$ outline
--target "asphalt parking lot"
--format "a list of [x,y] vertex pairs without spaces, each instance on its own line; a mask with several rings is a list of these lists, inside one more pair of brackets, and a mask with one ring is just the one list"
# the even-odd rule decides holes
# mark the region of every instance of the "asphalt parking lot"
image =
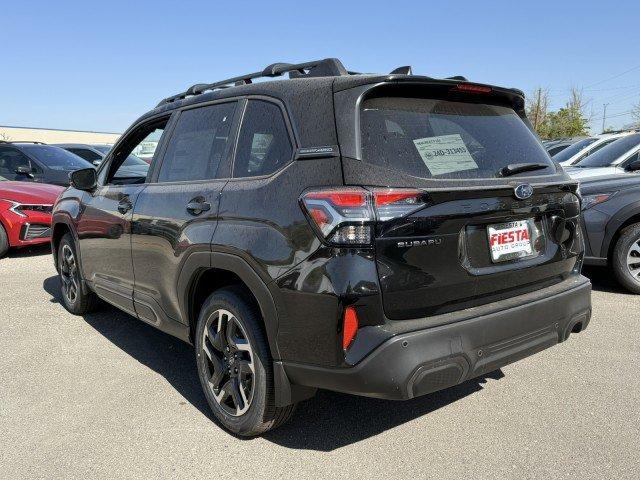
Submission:
[[325,392],[300,405],[291,423],[258,439],[240,440],[224,432],[213,423],[199,385],[191,347],[109,307],[84,318],[71,316],[58,302],[56,273],[46,249],[11,253],[0,264],[0,478],[180,478],[213,477],[375,478],[383,476],[426,478],[636,478],[640,463],[640,297],[627,294],[615,285],[604,270],[588,271],[594,280],[593,317],[588,330],[565,343],[500,370],[489,377],[405,403],[387,402]]

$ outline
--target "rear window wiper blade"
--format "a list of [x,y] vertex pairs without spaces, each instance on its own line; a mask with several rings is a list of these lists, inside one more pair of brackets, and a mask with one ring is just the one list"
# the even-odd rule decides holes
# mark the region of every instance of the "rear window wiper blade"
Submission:
[[549,164],[539,163],[519,163],[515,164],[510,164],[505,166],[498,172],[498,176],[505,177],[524,172],[537,170],[544,169],[550,166]]

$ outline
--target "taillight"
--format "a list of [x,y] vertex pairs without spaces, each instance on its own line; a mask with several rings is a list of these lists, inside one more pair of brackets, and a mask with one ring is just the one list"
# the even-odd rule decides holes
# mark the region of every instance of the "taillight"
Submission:
[[367,189],[359,187],[336,188],[310,191],[303,194],[301,198],[301,204],[323,239],[333,244],[356,245],[371,245],[373,224],[377,221],[386,221],[407,215],[425,206],[425,195],[423,191],[415,189],[391,188],[375,188]]
[[358,318],[354,307],[347,307],[344,312],[343,321],[343,335],[342,344],[343,350],[346,350],[351,344],[355,338],[359,324]]

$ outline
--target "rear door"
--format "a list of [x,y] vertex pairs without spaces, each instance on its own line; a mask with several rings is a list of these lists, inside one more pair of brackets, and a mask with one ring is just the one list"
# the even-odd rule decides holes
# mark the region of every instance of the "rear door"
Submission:
[[239,102],[233,101],[218,103],[188,108],[178,114],[161,161],[154,159],[152,180],[136,202],[133,218],[132,253],[135,276],[135,308],[140,318],[163,329],[161,322],[182,320],[177,285],[177,281],[184,262],[189,255],[199,251],[208,252],[218,219],[219,196],[230,175],[230,156]]
[[425,204],[412,213],[377,223],[375,247],[385,312],[391,319],[406,319],[458,310],[531,291],[557,282],[571,273],[582,251],[576,228],[579,202],[543,148],[518,114],[510,106],[474,95],[448,92],[435,98],[397,95],[370,98],[362,102],[360,113],[360,159],[343,158],[346,184],[417,188],[425,193]]

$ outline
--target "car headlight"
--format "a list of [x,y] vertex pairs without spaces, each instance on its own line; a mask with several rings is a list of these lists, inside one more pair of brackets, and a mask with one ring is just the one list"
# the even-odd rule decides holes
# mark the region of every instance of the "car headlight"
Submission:
[[21,204],[11,200],[4,199],[0,199],[1,201],[5,201],[11,205],[8,210],[17,215],[23,217],[27,217],[24,211],[29,211],[46,213],[50,213],[52,210],[52,205],[44,204]]
[[602,203],[607,201],[618,192],[609,192],[607,193],[603,193],[584,195],[582,197],[582,211],[586,210],[594,206]]

